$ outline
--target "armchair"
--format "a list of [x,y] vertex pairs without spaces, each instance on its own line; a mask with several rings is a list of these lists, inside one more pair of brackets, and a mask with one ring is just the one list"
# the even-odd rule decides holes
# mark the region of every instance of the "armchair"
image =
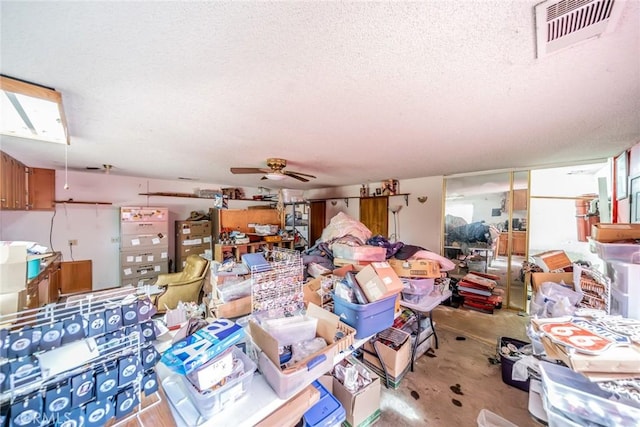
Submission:
[[210,265],[210,261],[197,255],[189,255],[186,259],[184,268],[181,272],[173,273],[159,274],[155,285],[165,289],[154,299],[154,304],[159,312],[164,312],[168,309],[175,309],[180,301],[185,302],[199,302],[201,290]]

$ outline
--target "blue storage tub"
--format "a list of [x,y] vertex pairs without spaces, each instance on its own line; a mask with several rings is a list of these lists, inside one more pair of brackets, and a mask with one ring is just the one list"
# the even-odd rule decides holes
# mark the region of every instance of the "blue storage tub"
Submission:
[[393,295],[384,299],[368,304],[355,304],[347,301],[333,294],[334,306],[334,313],[339,316],[343,322],[356,329],[355,339],[365,338],[381,331],[393,325],[395,302],[397,295]]
[[320,392],[320,398],[318,402],[304,413],[303,418],[303,427],[331,427],[341,425],[346,419],[346,411],[340,402],[330,393],[324,387],[317,379],[313,384]]

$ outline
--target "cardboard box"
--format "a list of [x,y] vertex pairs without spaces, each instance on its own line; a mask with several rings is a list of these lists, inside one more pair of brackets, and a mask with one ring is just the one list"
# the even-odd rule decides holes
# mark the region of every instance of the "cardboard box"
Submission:
[[188,239],[194,236],[201,237],[207,236],[211,236],[211,222],[207,220],[201,221],[176,221],[176,233],[182,238],[186,238]]
[[394,333],[405,335],[404,342],[397,351],[381,342],[376,342],[376,347],[379,358],[376,355],[376,351],[369,340],[364,345],[364,360],[382,370],[381,360],[385,365],[387,374],[392,377],[397,378],[401,376],[410,363],[411,359],[411,343],[410,334],[404,331],[393,328],[389,328],[394,330]]
[[546,272],[571,271],[572,267],[572,262],[563,250],[551,250],[539,254],[533,255],[534,262]]
[[256,427],[270,427],[293,426],[297,424],[303,416],[306,411],[319,401],[321,392],[312,385],[309,386],[288,400],[287,402],[257,424]]
[[334,276],[330,274],[318,277],[311,280],[304,284],[303,289],[303,299],[305,303],[312,303],[320,307],[324,307],[324,301],[331,299],[329,294],[328,298],[322,290],[322,284],[328,282],[334,282]]
[[591,234],[592,239],[602,243],[608,243],[625,240],[640,239],[640,224],[620,223],[613,224],[609,223],[598,223],[592,225]]
[[573,284],[573,273],[569,272],[564,272],[562,273],[530,273],[530,281],[533,292],[537,293],[542,283],[549,282],[559,283],[563,282],[566,284]]
[[251,313],[251,296],[247,296],[227,303],[224,303],[217,299],[211,299],[207,297],[205,302],[208,306],[211,313],[215,318],[224,318],[231,319],[246,315]]
[[363,268],[356,274],[355,278],[365,294],[369,302],[375,302],[401,292],[403,288],[403,285],[396,273],[386,262],[375,262]]
[[333,264],[336,266],[340,267],[350,265],[354,265],[361,266],[363,267],[372,263],[373,261],[356,260],[337,257],[333,259]]
[[338,399],[344,408],[346,413],[346,420],[344,425],[348,426],[361,427],[367,426],[373,424],[380,416],[380,399],[381,391],[380,378],[375,373],[351,357],[347,359],[350,363],[357,364],[363,369],[368,370],[372,379],[372,383],[360,390],[354,393],[346,389],[342,383],[337,379],[333,377],[333,390],[332,394]]
[[412,277],[435,278],[440,277],[440,266],[437,261],[425,259],[411,260],[400,260],[392,258],[387,261],[391,267],[399,277]]
[[335,337],[338,326],[339,317],[332,313],[314,304],[309,304],[307,308],[307,316],[317,318],[316,337],[322,337],[328,343],[327,347],[310,355],[296,364],[283,370],[280,368],[279,345],[277,339],[259,325],[256,321],[252,320],[249,323],[251,335],[253,341],[271,361],[275,365],[284,373],[296,371],[299,367],[303,366],[310,360],[321,355],[335,347]]

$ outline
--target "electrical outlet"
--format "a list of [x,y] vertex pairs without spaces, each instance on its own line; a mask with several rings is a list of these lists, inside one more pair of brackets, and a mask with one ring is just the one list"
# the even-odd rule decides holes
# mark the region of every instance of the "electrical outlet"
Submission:
[[119,237],[111,237],[111,243],[119,243]]
[[77,246],[78,244],[78,240],[74,239],[70,240],[68,242],[70,246]]

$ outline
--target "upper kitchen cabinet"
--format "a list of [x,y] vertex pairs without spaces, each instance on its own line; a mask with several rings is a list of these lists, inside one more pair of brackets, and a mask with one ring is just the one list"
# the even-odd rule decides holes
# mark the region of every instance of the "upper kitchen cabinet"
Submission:
[[0,152],[0,210],[54,210],[55,188],[55,171],[51,169],[30,168],[4,152]]
[[26,207],[26,166],[6,153],[1,153],[1,166],[0,175],[2,179],[0,199],[0,208],[4,210],[24,210]]
[[27,210],[55,210],[55,170],[38,168],[28,168],[28,194]]

